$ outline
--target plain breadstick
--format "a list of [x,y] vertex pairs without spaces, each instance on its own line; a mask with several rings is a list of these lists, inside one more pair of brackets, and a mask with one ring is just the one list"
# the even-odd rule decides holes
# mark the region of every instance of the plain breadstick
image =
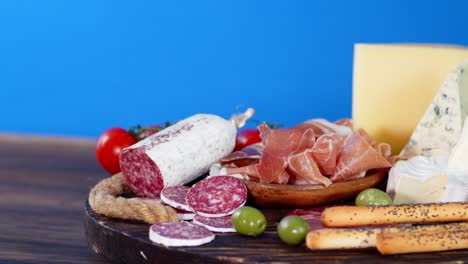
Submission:
[[377,244],[376,239],[377,235],[382,233],[401,232],[414,232],[412,231],[429,232],[454,231],[462,229],[468,230],[468,222],[464,222],[460,223],[443,224],[429,225],[407,226],[378,228],[328,228],[320,229],[309,232],[306,238],[306,244],[308,248],[312,250],[335,249],[346,249],[369,248],[375,248]]
[[379,252],[384,255],[410,253],[443,251],[468,248],[468,229],[466,225],[455,230],[451,229],[444,229],[442,226],[439,231],[435,230],[429,231],[419,230],[396,232],[386,232],[377,234],[376,241],[376,245]]
[[406,205],[384,206],[338,206],[325,209],[322,215],[322,224],[328,227],[346,227],[357,226],[380,225],[405,224],[409,223],[413,224],[424,223],[449,222],[468,221],[468,203],[441,203],[439,204],[424,204]]

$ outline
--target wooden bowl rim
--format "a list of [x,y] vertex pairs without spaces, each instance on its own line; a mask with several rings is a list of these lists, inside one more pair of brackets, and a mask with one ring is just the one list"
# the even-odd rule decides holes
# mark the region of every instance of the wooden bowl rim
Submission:
[[361,178],[331,184],[330,186],[326,187],[322,185],[318,184],[302,185],[282,184],[268,183],[256,182],[258,181],[243,180],[247,186],[252,186],[258,188],[262,188],[274,190],[289,191],[322,191],[331,189],[335,188],[339,188],[348,185],[353,185],[357,184],[370,182],[386,176],[387,172],[383,170],[378,171],[374,172]]

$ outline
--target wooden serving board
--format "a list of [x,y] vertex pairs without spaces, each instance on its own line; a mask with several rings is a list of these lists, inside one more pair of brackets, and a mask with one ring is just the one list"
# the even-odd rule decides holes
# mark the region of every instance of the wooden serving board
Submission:
[[247,237],[234,233],[217,233],[215,240],[210,243],[196,247],[166,247],[151,242],[148,237],[148,233],[150,225],[142,222],[121,220],[105,217],[94,212],[86,202],[85,209],[85,227],[87,239],[92,249],[97,253],[102,254],[110,260],[117,263],[253,263],[360,263],[463,263],[468,262],[468,250],[463,250],[421,254],[412,254],[389,256],[382,256],[375,250],[355,250],[311,251],[307,249],[305,245],[297,246],[290,246],[283,243],[279,238],[276,232],[276,225],[289,209],[261,209],[268,221],[268,226],[265,233],[257,237]]

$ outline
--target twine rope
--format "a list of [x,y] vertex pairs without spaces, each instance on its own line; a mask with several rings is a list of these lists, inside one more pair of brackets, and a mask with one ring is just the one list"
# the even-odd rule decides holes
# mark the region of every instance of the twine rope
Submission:
[[120,197],[120,195],[130,192],[128,185],[122,173],[119,173],[111,177],[103,180],[91,189],[89,196],[89,202],[92,209],[98,213],[110,217],[137,220],[141,220],[151,224],[169,221],[179,221],[176,212],[170,207],[162,205],[159,201],[151,199],[129,198]]

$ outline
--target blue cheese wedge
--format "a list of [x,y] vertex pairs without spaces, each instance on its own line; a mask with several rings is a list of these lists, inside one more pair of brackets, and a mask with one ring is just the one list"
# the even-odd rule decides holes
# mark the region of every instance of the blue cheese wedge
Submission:
[[468,202],[468,174],[462,171],[453,170],[448,167],[448,156],[443,156],[433,157],[417,156],[407,160],[398,161],[390,171],[387,186],[387,192],[392,198],[394,204],[436,203],[443,202]]
[[461,135],[463,122],[468,114],[468,60],[450,73],[448,77],[439,90],[422,118],[415,129],[409,141],[400,154],[401,156],[412,157],[419,155],[426,156],[448,155],[449,154]]
[[448,161],[448,169],[456,171],[462,171],[468,175],[468,117],[466,117],[464,123],[463,131],[457,143],[454,147],[449,156]]

